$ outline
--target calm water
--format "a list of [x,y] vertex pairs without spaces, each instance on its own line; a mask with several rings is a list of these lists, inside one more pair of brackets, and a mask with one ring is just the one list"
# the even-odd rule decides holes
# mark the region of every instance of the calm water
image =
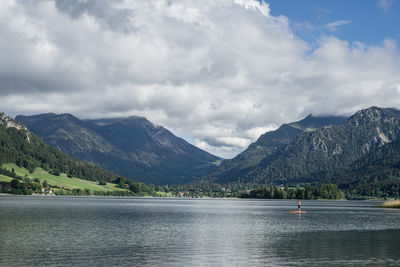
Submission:
[[400,265],[400,210],[381,209],[378,202],[337,201],[332,202],[316,201],[303,201],[303,209],[309,213],[301,215],[288,213],[288,210],[296,208],[296,201],[280,201],[180,199],[155,199],[76,197],[38,197],[0,196],[0,266],[55,265],[109,266],[113,265],[140,266],[291,266],[321,266],[338,265],[381,266]]

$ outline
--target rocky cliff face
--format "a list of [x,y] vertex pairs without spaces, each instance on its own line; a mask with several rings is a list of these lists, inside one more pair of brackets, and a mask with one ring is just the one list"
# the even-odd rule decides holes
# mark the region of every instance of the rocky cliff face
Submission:
[[4,114],[6,113],[1,112],[0,115],[0,125],[5,127],[8,128],[15,128],[18,130],[23,130],[27,131],[27,127],[15,121],[8,116]]

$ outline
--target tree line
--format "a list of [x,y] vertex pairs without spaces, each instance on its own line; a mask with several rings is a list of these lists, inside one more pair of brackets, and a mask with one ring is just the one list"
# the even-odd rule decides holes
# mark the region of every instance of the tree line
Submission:
[[296,186],[295,188],[291,188],[287,185],[284,187],[279,187],[276,185],[271,185],[268,187],[257,188],[241,194],[240,197],[243,198],[273,199],[306,199],[310,200],[323,199],[344,199],[345,197],[343,191],[339,190],[337,184],[330,184],[312,185],[308,184],[303,187]]

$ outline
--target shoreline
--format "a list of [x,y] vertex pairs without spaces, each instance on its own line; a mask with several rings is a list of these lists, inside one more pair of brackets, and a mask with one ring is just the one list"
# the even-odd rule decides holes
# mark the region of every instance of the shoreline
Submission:
[[389,208],[396,209],[400,209],[400,200],[388,200],[381,204],[382,209],[383,208]]
[[[198,199],[209,200],[213,199],[230,200],[254,200],[285,201],[294,201],[297,199],[266,199],[254,198],[220,197],[206,197],[192,198],[186,197],[180,198],[182,197],[166,196],[110,196],[88,195],[90,196],[84,195],[81,196],[77,195],[66,195],[44,194],[21,195],[5,193],[0,193],[0,196],[9,196],[44,197],[69,197],[73,198],[77,197],[94,198],[126,198],[141,199],[139,198],[148,199],[176,199],[189,200]],[[354,201],[371,202],[387,202],[400,201],[400,200],[370,199],[356,199],[352,200],[344,199],[314,199],[316,200],[308,199],[302,199],[302,201],[327,201],[331,202],[348,201]],[[381,206],[382,208],[384,203]]]

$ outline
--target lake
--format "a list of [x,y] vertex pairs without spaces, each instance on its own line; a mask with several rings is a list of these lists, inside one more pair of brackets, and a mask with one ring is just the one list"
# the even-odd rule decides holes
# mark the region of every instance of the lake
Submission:
[[341,266],[345,265],[356,266],[400,266],[400,210],[379,208],[379,202],[359,201],[303,201],[302,208],[309,213],[299,215],[287,212],[296,208],[296,200],[185,199],[88,197],[0,196],[0,266],[9,266],[54,265],[59,266],[161,266]]

